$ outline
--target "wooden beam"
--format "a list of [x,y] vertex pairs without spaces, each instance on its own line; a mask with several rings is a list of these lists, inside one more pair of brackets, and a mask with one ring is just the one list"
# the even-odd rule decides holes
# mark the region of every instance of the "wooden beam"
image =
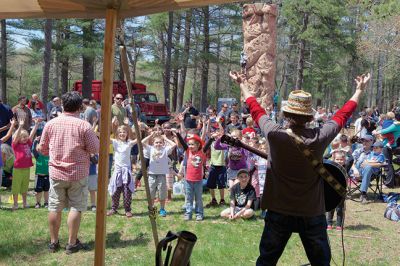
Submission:
[[107,185],[108,187],[109,173],[109,154],[110,138],[111,116],[111,106],[113,83],[114,63],[115,41],[115,37],[118,12],[114,9],[106,9],[106,22],[104,46],[103,73],[101,96],[101,108],[100,131],[100,149],[98,169],[98,188],[97,203],[96,220],[95,243],[95,252],[94,265],[99,266],[105,265],[105,249],[106,227]]
[[135,108],[135,104],[134,99],[132,93],[132,85],[131,81],[128,61],[127,54],[125,46],[120,46],[119,48],[124,75],[128,90],[128,98],[131,102],[130,103],[132,111],[133,118],[133,122],[135,129],[136,134],[140,160],[141,162],[141,168],[145,185],[145,188],[147,200],[149,215],[153,236],[155,246],[157,249],[158,242],[159,242],[158,238],[158,234],[156,220],[156,210],[152,204],[149,185],[148,178],[147,169],[145,161],[143,149],[142,138],[138,121],[137,114]]

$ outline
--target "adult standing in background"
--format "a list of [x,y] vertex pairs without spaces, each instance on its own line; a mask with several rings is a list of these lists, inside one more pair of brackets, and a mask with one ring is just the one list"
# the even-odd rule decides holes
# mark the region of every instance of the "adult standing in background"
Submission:
[[114,103],[111,108],[111,110],[112,118],[116,117],[118,121],[119,125],[123,125],[124,123],[125,118],[127,118],[127,113],[125,109],[122,104],[122,103],[124,99],[122,94],[116,94],[115,98],[114,99]]
[[50,155],[49,168],[50,183],[49,202],[49,213],[48,217],[51,241],[48,248],[50,252],[56,252],[60,248],[59,239],[59,231],[61,223],[62,210],[66,207],[70,208],[67,221],[69,234],[68,243],[66,247],[66,253],[70,254],[85,248],[83,244],[77,239],[81,218],[81,212],[87,210],[88,178],[89,172],[90,154],[96,154],[99,150],[99,141],[90,124],[86,121],[79,119],[79,114],[82,103],[82,97],[76,92],[68,92],[62,96],[64,112],[47,123],[43,131],[40,143],[37,150],[44,155]]
[[[4,137],[7,133],[7,131],[10,126],[10,121],[13,117],[13,113],[9,106],[3,103],[0,98],[0,138]],[[7,144],[11,145],[11,138],[6,141]]]
[[84,108],[83,119],[90,123],[92,126],[94,122],[94,121],[98,121],[98,118],[96,109],[93,108],[89,99],[83,99],[83,104]]
[[63,111],[61,105],[61,99],[58,97],[56,97],[52,100],[53,106],[49,114],[48,115],[48,120],[52,119],[60,115]]
[[181,111],[184,115],[184,124],[187,129],[190,129],[197,128],[197,124],[196,121],[199,116],[199,114],[198,110],[194,107],[193,106],[191,101],[187,101],[185,106],[183,107]]
[[31,104],[32,102],[36,102],[36,107],[43,111],[45,110],[44,105],[42,101],[40,101],[39,96],[37,94],[33,94],[31,99],[29,100],[28,104],[28,108],[31,108],[32,110]]
[[29,133],[32,123],[32,117],[30,109],[26,106],[27,100],[26,96],[20,96],[18,99],[18,103],[17,105],[13,107],[12,112],[13,110],[14,116],[16,121],[24,121],[23,129],[27,130]]

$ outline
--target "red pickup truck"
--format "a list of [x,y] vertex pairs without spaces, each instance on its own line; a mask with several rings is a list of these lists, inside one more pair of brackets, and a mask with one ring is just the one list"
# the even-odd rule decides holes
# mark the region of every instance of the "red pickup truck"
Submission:
[[[134,102],[139,105],[141,113],[141,120],[146,123],[153,124],[156,119],[157,119],[162,123],[170,120],[170,113],[165,104],[159,103],[157,97],[155,93],[147,92],[146,89],[147,89],[146,85],[139,83],[132,83],[132,94],[134,98]],[[117,93],[122,94],[126,98],[128,97],[128,93],[127,88],[125,81],[113,81],[113,98]],[[92,80],[92,93],[91,98],[99,102],[100,102],[101,98],[102,81],[98,80]],[[78,92],[82,95],[82,81],[78,79],[74,84],[73,90]]]

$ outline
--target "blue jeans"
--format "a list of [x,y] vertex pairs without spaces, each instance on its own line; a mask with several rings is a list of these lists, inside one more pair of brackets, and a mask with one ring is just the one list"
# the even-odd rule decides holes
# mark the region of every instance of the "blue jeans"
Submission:
[[185,184],[186,196],[186,211],[185,215],[192,217],[193,205],[193,199],[195,199],[195,208],[196,216],[203,217],[204,214],[203,209],[202,195],[203,187],[203,183],[204,182],[200,181],[195,182],[186,180]]
[[331,255],[331,251],[328,242],[328,238],[326,230],[327,224],[325,215],[321,215],[312,217],[305,217],[285,215],[271,211],[267,211],[265,219],[265,224],[259,247],[260,253],[256,263],[257,266],[272,265],[276,265],[292,233],[295,232],[299,233],[303,246],[311,265],[330,265]]
[[372,175],[374,174],[378,174],[379,172],[379,168],[373,167],[369,165],[368,165],[363,168],[362,169],[361,173],[362,177],[361,190],[363,192],[367,192],[368,188],[370,184]]

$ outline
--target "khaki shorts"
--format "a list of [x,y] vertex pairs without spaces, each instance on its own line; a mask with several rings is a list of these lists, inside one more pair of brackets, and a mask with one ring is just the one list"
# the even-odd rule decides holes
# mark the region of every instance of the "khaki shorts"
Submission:
[[73,211],[86,211],[87,207],[88,187],[88,179],[87,177],[77,181],[70,181],[56,180],[50,179],[49,204],[48,211],[59,212],[68,207]]
[[166,175],[158,174],[150,174],[148,175],[148,179],[150,190],[150,194],[152,199],[154,199],[156,196],[157,189],[159,193],[159,199],[161,200],[165,200],[167,197],[167,192]]

